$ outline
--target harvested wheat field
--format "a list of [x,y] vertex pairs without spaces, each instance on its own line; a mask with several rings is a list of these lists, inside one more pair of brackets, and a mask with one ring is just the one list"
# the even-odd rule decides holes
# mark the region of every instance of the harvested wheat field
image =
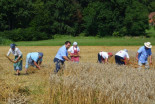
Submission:
[[[20,76],[14,75],[13,64],[4,56],[8,51],[10,46],[6,47],[0,47],[1,52],[0,57],[0,104],[7,104],[5,103],[12,104],[122,104],[130,104],[135,103],[142,104],[140,103],[150,104],[154,104],[155,102],[155,54],[154,56],[155,50],[155,45],[152,49],[153,57],[153,63],[150,67],[150,70],[143,70],[145,69],[139,70],[137,68],[137,63],[135,60],[136,51],[139,49],[139,46],[108,46],[110,47],[102,46],[80,46],[81,54],[80,63],[78,64],[70,62],[66,62],[64,70],[60,70],[58,74],[53,74],[54,66],[53,59],[57,52],[60,46],[54,46],[56,47],[48,46],[31,46],[27,47],[21,46],[17,47],[23,52],[23,69]],[[109,64],[104,64],[106,65],[96,63],[97,61],[97,53],[100,51],[105,51],[115,53],[121,49],[125,49],[124,48],[128,49],[131,60],[131,64],[124,66],[119,66],[115,65],[113,56],[109,61]],[[43,62],[40,71],[32,67],[29,68],[29,75],[24,75],[25,71],[24,66],[25,66],[26,54],[30,52],[44,52]],[[13,56],[10,57],[13,59]]]

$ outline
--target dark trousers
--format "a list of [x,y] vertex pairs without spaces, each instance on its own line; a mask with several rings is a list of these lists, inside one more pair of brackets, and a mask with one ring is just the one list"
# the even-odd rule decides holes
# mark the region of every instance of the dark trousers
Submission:
[[61,69],[63,64],[64,64],[64,61],[57,59],[59,58],[54,58],[54,60],[53,60],[55,64],[55,68],[54,72],[56,73]]
[[98,62],[101,63],[102,63],[102,56],[100,56],[99,52],[98,55]]
[[121,65],[125,65],[124,58],[123,58],[119,56],[115,55],[115,60],[116,64]]

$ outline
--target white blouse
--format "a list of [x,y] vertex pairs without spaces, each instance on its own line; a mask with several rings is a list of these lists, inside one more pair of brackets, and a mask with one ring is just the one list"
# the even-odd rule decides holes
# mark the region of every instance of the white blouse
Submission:
[[101,51],[103,52],[99,52],[99,55],[103,57],[104,59],[108,59],[108,53],[106,52]]
[[123,58],[127,57],[125,58],[129,58],[129,56],[127,52],[123,50],[121,50],[114,55],[116,55],[121,57]]
[[14,56],[22,56],[22,53],[16,46],[14,51],[10,48],[7,54],[7,56],[9,56],[11,52]]
[[69,52],[74,53],[74,49],[75,51],[77,48],[78,53],[80,50],[78,46],[76,47],[71,46],[68,50]]

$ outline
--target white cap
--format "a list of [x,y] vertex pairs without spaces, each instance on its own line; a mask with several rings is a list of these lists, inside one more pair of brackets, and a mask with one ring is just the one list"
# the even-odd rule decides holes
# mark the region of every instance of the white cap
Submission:
[[77,42],[73,42],[73,45],[77,45]]
[[152,48],[152,46],[150,42],[146,42],[145,41],[144,46],[148,48]]
[[128,50],[126,49],[123,50],[126,52],[128,52]]

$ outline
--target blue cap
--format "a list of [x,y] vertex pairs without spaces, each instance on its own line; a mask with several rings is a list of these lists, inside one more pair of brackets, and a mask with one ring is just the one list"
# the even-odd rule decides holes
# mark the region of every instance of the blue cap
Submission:
[[39,56],[43,57],[43,53],[42,52],[38,52],[39,54]]
[[10,48],[15,48],[16,44],[10,44]]

